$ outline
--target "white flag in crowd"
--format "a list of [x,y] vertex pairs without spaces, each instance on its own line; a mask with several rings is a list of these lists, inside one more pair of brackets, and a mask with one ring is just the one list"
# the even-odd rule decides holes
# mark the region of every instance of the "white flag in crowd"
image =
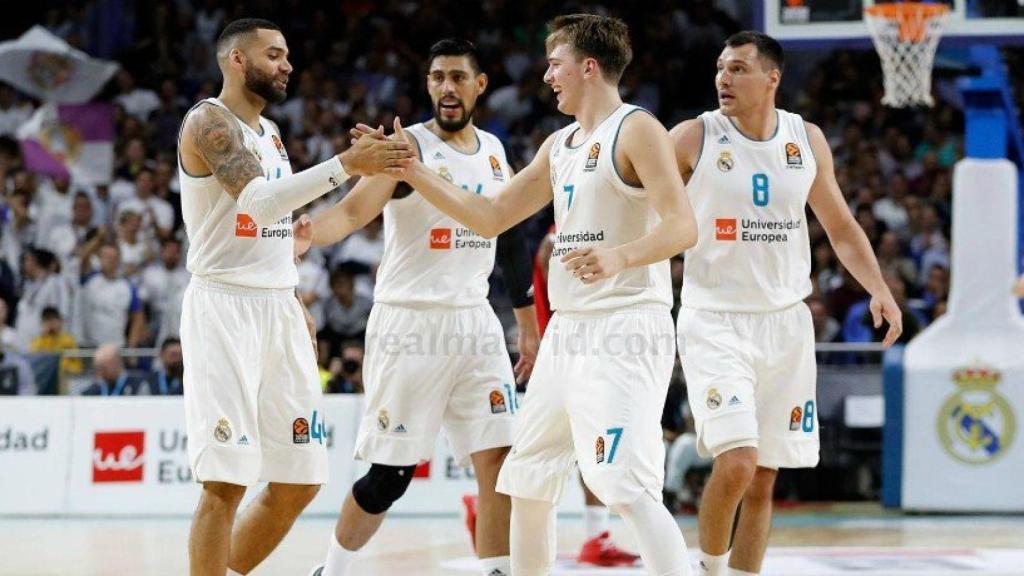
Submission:
[[99,91],[119,68],[118,63],[92,58],[83,52],[74,48],[62,39],[37,25],[15,40],[0,43],[0,79],[26,93],[45,102],[73,104],[87,102]]

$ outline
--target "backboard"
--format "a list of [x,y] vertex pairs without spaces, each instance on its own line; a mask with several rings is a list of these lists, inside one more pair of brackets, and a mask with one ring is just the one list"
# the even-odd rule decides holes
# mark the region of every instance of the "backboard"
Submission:
[[[848,46],[870,47],[870,37],[863,19],[863,7],[875,4],[877,0],[760,0],[755,3],[755,26],[779,40],[789,47]],[[928,0],[934,3],[947,4],[951,9],[943,35],[942,45],[969,45],[976,42],[1004,44],[1024,44],[1024,0]]]

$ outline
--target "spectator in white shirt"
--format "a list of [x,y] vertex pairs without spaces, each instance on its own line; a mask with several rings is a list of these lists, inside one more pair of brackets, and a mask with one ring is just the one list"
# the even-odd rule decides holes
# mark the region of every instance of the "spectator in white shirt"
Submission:
[[146,267],[142,274],[139,294],[146,306],[148,313],[150,332],[156,334],[156,342],[162,342],[169,338],[179,337],[181,306],[185,290],[191,275],[181,264],[182,246],[179,239],[171,237],[161,243],[158,261]]
[[46,233],[39,233],[40,239],[37,245],[54,253],[60,261],[63,267],[67,268],[75,258],[75,249],[84,243],[89,233],[93,230],[94,208],[89,194],[83,191],[74,192],[71,207],[71,219],[67,222],[56,222],[47,228],[42,228]]
[[57,260],[51,252],[40,249],[30,249],[23,258],[23,269],[24,283],[21,298],[18,303],[15,327],[19,340],[20,346],[26,349],[41,332],[41,313],[44,308],[51,307],[58,309],[63,317],[67,317],[72,305],[71,297],[63,281],[57,272]]
[[29,172],[21,171],[15,174],[15,187],[7,196],[7,208],[6,215],[3,225],[3,237],[2,241],[4,256],[14,269],[16,273],[20,273],[21,267],[22,255],[31,248],[36,236],[36,222],[30,210],[31,198],[34,192],[34,178]]
[[156,183],[154,171],[148,168],[143,168],[137,173],[135,181],[135,195],[134,199],[126,201],[124,205],[118,207],[119,212],[125,209],[125,205],[129,204],[134,205],[142,218],[141,225],[144,233],[147,237],[158,240],[170,237],[174,224],[174,209],[169,202],[155,195]]
[[120,253],[121,271],[126,278],[135,279],[145,265],[151,260],[152,254],[150,238],[142,232],[142,216],[140,212],[141,206],[135,202],[124,204],[119,212],[116,233],[118,246]]
[[31,208],[34,212],[37,225],[36,236],[33,244],[40,247],[54,227],[65,225],[71,221],[72,215],[73,193],[70,180],[66,177],[44,178],[39,184],[31,204]]
[[135,80],[131,73],[123,69],[118,72],[117,81],[120,93],[115,98],[115,102],[119,103],[127,113],[143,122],[147,121],[151,113],[160,106],[160,99],[154,91],[144,88],[138,88],[135,84]]
[[[112,243],[100,244],[98,248],[84,251],[82,265],[82,284],[78,292],[76,311],[78,315],[77,334],[80,345],[84,347],[94,347],[104,343],[113,343],[119,346],[136,347],[144,340],[146,330],[144,314],[135,286],[120,273],[120,252],[118,246]],[[99,271],[92,271],[89,265],[93,251],[99,252]]]
[[323,330],[325,323],[324,303],[330,298],[330,290],[327,272],[322,263],[322,258],[318,258],[312,249],[303,255],[297,267],[299,276],[298,293],[300,298],[315,321],[317,331]]

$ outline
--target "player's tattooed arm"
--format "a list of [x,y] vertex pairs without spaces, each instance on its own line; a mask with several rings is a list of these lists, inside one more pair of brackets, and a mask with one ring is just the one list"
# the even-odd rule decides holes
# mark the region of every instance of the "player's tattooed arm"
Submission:
[[204,105],[196,109],[189,117],[190,128],[196,152],[205,162],[213,174],[228,194],[237,199],[242,191],[250,181],[263,176],[262,168],[257,158],[245,147],[243,133],[237,121],[229,111],[214,105]]

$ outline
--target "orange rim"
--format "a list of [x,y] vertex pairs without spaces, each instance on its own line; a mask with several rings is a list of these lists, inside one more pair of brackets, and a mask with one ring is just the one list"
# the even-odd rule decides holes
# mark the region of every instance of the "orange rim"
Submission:
[[949,6],[942,4],[935,4],[920,2],[904,2],[902,3],[880,3],[864,8],[865,14],[875,17],[896,21],[900,28],[900,41],[918,43],[926,40],[927,24],[930,19],[946,15],[950,10]]

